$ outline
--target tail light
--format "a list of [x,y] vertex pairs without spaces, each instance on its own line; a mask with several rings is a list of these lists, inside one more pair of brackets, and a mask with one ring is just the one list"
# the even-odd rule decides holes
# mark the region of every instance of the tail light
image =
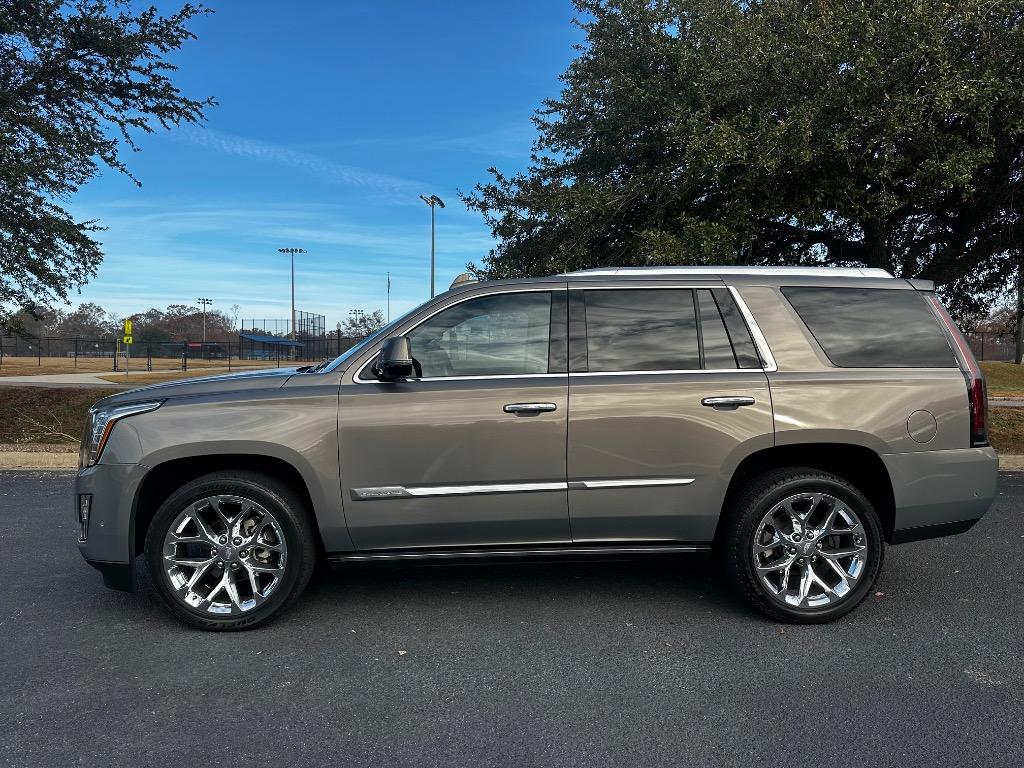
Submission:
[[970,412],[970,446],[975,447],[988,445],[986,420],[987,416],[987,397],[984,376],[967,342],[948,313],[934,294],[926,294],[927,299],[946,328],[956,347],[961,366],[967,381]]

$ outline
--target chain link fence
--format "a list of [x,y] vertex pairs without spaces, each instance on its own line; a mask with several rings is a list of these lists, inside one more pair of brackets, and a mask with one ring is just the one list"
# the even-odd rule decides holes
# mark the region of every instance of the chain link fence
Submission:
[[241,335],[229,341],[139,341],[127,347],[115,339],[5,336],[0,338],[0,366],[7,365],[46,367],[57,370],[110,371],[124,371],[126,363],[132,370],[170,371],[194,368],[275,367],[317,362],[338,356],[360,341],[362,337],[324,336],[310,338],[301,336],[293,341],[285,337]]
[[975,356],[979,360],[1015,362],[1015,339],[1013,334],[978,330],[966,332],[964,335],[968,341]]

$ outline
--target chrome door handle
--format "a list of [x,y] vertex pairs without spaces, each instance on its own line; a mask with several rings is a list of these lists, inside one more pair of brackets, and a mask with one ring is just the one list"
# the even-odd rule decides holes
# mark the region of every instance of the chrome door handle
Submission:
[[747,406],[755,404],[755,398],[748,396],[720,396],[716,397],[706,397],[701,400],[702,406],[712,407],[718,410],[735,410],[742,406]]
[[503,411],[507,413],[518,414],[534,414],[542,412],[556,411],[556,403],[548,403],[538,402],[536,403],[510,403],[503,406]]

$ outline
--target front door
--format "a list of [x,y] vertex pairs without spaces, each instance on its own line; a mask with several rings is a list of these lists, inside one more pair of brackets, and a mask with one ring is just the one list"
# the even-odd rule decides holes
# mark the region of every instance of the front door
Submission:
[[713,538],[730,472],[737,454],[773,445],[773,423],[769,388],[763,365],[731,292],[721,284],[618,288],[573,288],[570,292],[570,381],[568,451],[569,507],[575,542],[647,541],[706,542]]
[[391,383],[376,381],[367,365],[347,374],[340,395],[340,467],[346,520],[357,550],[428,547],[510,546],[569,542],[565,452],[567,423],[566,324],[565,283],[539,290],[481,291],[454,297],[439,311],[432,311],[396,331],[409,337],[411,350],[423,373],[415,378]]

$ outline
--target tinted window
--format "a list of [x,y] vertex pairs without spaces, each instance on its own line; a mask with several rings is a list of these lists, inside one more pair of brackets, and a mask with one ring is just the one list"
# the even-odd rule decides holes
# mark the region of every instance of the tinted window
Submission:
[[589,290],[584,292],[585,306],[588,371],[599,372],[700,369],[696,316],[692,290],[686,289],[618,290]]
[[703,349],[704,369],[732,369],[737,368],[737,363],[725,324],[711,290],[701,289],[697,291]]
[[740,368],[747,369],[762,368],[762,362],[755,346],[748,327],[730,292],[725,289],[713,289],[712,292],[721,313]]
[[911,290],[861,289],[857,288],[790,288],[781,289],[832,363],[842,367],[955,367],[957,363],[937,319],[922,296]]
[[523,292],[482,297],[457,304],[434,316],[408,334],[413,355],[423,368],[423,377],[547,374],[548,368],[551,304],[551,295],[547,292]]

